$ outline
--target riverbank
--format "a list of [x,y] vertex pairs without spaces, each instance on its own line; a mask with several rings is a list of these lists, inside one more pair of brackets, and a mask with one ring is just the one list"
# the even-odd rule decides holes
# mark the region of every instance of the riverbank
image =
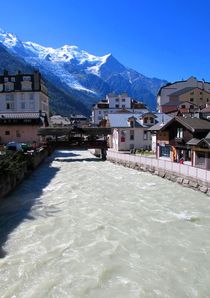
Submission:
[[182,185],[202,192],[210,196],[210,172],[203,169],[197,168],[187,165],[175,163],[165,160],[160,160],[155,158],[149,157],[139,156],[117,152],[111,150],[107,150],[107,160],[113,163],[119,164],[130,168],[135,169],[140,171],[149,172],[154,175],[160,176],[160,177]]
[[31,152],[26,153],[22,152],[9,152],[1,157],[0,162],[0,199],[4,197],[16,188],[24,179],[26,177],[37,168],[40,164],[48,155],[48,151],[44,148],[40,148],[39,150]]

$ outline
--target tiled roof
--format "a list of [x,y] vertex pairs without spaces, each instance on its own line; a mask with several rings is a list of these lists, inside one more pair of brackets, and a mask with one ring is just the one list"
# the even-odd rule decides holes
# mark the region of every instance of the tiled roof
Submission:
[[188,129],[193,132],[198,131],[206,131],[210,130],[210,121],[209,121],[202,119],[194,117],[195,118],[189,117],[185,118],[187,117],[175,116],[177,117],[173,118],[160,129],[165,129],[171,124],[176,121],[178,122]]
[[0,119],[39,119],[40,117],[40,113],[34,113],[27,112],[23,113],[1,113],[0,115]]
[[193,138],[186,143],[188,145],[192,145],[193,146],[194,145],[195,146],[201,141],[199,140],[201,139]]

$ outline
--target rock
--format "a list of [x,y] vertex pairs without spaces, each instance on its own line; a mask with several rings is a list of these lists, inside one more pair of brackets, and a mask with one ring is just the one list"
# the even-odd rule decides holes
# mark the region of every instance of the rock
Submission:
[[201,192],[206,193],[207,193],[208,189],[206,186],[200,186],[199,189]]
[[189,180],[187,179],[183,179],[183,183],[181,183],[185,186],[188,186],[189,184]]
[[176,181],[177,183],[182,184],[183,182],[183,178],[179,177],[178,177]]
[[194,188],[198,188],[198,183],[193,181],[190,181],[189,183],[190,187]]

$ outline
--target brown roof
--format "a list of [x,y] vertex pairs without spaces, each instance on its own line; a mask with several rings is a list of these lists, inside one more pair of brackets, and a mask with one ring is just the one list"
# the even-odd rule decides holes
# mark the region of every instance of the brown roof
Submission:
[[188,129],[193,132],[198,131],[209,131],[210,129],[210,121],[204,120],[205,119],[187,117],[187,118],[179,116],[176,116],[162,127],[161,130],[165,130],[170,124],[177,121],[178,122]]

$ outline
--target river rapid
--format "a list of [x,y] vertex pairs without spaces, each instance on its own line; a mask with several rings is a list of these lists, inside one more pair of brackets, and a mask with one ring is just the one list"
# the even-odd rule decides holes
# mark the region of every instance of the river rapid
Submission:
[[202,297],[210,297],[210,198],[200,193],[147,173],[140,172],[96,159],[88,151],[57,151],[10,195],[0,202],[0,243],[2,247],[0,262],[0,298],[27,298],[57,297],[80,298],[122,298],[157,297],[163,298]]

